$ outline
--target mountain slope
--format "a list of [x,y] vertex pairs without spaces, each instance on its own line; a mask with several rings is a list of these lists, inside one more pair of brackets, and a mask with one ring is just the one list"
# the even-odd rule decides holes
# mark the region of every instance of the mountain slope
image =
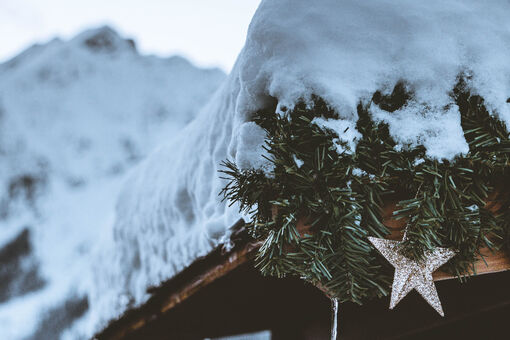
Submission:
[[[84,32],[69,41],[53,40],[45,45],[35,45],[11,60],[0,65],[0,259],[2,267],[12,269],[0,271],[0,277],[4,279],[0,287],[0,333],[9,339],[28,336],[46,310],[54,310],[79,295],[90,274],[91,253],[104,233],[104,227],[112,217],[116,197],[126,172],[160,142],[169,140],[194,118],[199,109],[223,81],[225,74],[217,69],[199,69],[180,57],[163,58],[139,55],[133,41],[121,37],[108,26]],[[61,323],[56,329],[63,330]]]

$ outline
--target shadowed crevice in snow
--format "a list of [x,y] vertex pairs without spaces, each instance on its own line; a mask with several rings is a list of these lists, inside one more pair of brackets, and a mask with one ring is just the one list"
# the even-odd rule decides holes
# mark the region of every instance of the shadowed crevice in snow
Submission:
[[10,299],[42,288],[45,284],[39,273],[38,266],[38,262],[35,258],[32,252],[32,246],[30,242],[30,231],[26,227],[16,238],[11,241],[0,250],[0,303]]
[[192,198],[187,190],[183,188],[178,192],[175,203],[177,208],[181,211],[181,213],[187,223],[193,223],[195,219],[195,216],[193,202]]
[[59,339],[62,333],[62,332],[71,326],[73,322],[82,316],[88,310],[89,306],[87,297],[82,297],[74,296],[69,298],[61,304],[43,313],[36,330],[33,334],[24,340]]
[[22,174],[11,179],[8,186],[8,193],[9,199],[13,199],[22,198],[31,203],[33,203],[36,197],[42,190],[44,186],[45,182],[44,176],[38,175],[26,174]]
[[20,205],[28,207],[32,212],[37,213],[37,198],[45,191],[47,183],[47,176],[43,173],[24,173],[15,176],[6,181],[6,188],[2,198],[0,195],[0,220],[6,219],[12,215],[15,215],[16,207]]
[[405,106],[408,101],[412,98],[412,91],[409,90],[406,85],[404,81],[399,81],[395,86],[391,94],[387,95],[384,94],[379,90],[375,92],[371,100],[382,109],[389,112],[393,112],[400,109]]

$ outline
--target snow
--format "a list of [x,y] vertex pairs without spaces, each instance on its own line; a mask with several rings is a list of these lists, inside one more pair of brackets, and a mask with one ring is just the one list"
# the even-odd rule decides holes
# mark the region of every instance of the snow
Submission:
[[[46,45],[32,48],[12,62],[0,66],[2,74],[1,103],[6,113],[0,124],[11,129],[0,137],[9,157],[0,170],[2,177],[30,171],[51,178],[44,192],[61,193],[58,200],[45,200],[45,206],[36,208],[47,216],[37,227],[38,251],[45,273],[56,283],[69,287],[66,282],[92,263],[94,275],[86,275],[78,289],[89,295],[90,311],[66,336],[72,339],[78,334],[90,335],[127,309],[147,300],[146,289],[171,277],[224,240],[231,226],[240,217],[236,205],[230,207],[217,195],[225,184],[218,173],[224,160],[234,160],[244,168],[264,168],[269,165],[261,157],[264,133],[249,120],[256,111],[270,107],[278,100],[277,113],[292,107],[301,99],[311,103],[312,94],[320,95],[339,115],[339,120],[317,118],[314,122],[323,128],[332,130],[354,150],[359,134],[356,130],[356,107],[360,101],[368,102],[376,90],[388,95],[398,82],[404,81],[414,95],[406,105],[395,112],[386,112],[372,103],[370,111],[375,120],[387,122],[398,147],[423,144],[429,157],[448,160],[468,151],[460,125],[459,113],[450,95],[460,72],[471,75],[468,85],[473,92],[482,95],[491,111],[505,122],[510,124],[510,66],[508,59],[510,52],[510,1],[494,0],[490,6],[473,0],[411,2],[406,0],[318,0],[312,5],[306,0],[264,0],[260,5],[250,25],[246,42],[230,75],[204,107],[198,110],[222,77],[217,71],[196,71],[182,59],[161,59],[139,56],[131,44],[106,32],[103,47],[93,50],[82,47],[86,34],[68,43],[56,40]],[[120,193],[115,212],[107,213],[121,185],[121,175],[156,143],[165,140],[163,144],[130,173]],[[0,307],[0,323],[9,319],[9,308]],[[84,208],[70,204],[71,200],[80,201],[97,200]],[[80,258],[89,263],[75,265],[67,279],[63,273]],[[33,319],[44,303],[40,302],[35,311],[25,311]],[[6,233],[22,224],[18,220],[15,226],[4,228]],[[23,215],[31,222],[37,213]],[[16,115],[9,113],[12,107],[19,107]],[[76,230],[67,229],[69,224],[76,225]]]
[[[344,119],[356,121],[356,106],[361,99],[370,99],[375,91],[389,92],[398,81],[405,80],[414,93],[415,105],[406,108],[407,125],[421,125],[425,131],[435,131],[433,119],[424,119],[419,115],[424,106],[433,104],[426,117],[448,116],[442,122],[454,126],[459,120],[454,113],[442,109],[453,102],[449,94],[455,85],[461,70],[473,76],[470,85],[474,92],[483,96],[496,115],[506,122],[510,123],[510,105],[505,101],[510,95],[510,69],[508,59],[510,52],[510,5],[508,1],[493,1],[490,7],[473,0],[411,2],[403,0],[354,1],[322,0],[310,6],[308,1],[280,0],[262,2],[250,26],[246,45],[238,61],[238,76],[242,81],[239,99],[248,112],[263,106],[269,95],[278,99],[281,105],[292,107],[299,98],[310,98],[311,93],[321,95]],[[452,141],[445,133],[438,137],[433,133],[416,133],[404,139],[414,144],[422,142],[432,147],[440,142],[456,145],[443,152],[436,149],[429,152],[428,156],[441,159],[465,152],[465,146],[460,141],[459,129],[452,129]],[[388,120],[393,134],[398,137],[403,120]]]
[[273,165],[268,160],[270,156],[264,148],[266,135],[266,132],[254,122],[246,122],[241,124],[238,130],[237,139],[237,148],[235,154],[235,161],[240,169],[261,169],[268,173],[273,169]]
[[368,102],[375,90],[387,95],[398,82],[404,81],[414,95],[406,105],[393,113],[382,110],[374,104],[369,107],[374,120],[387,122],[399,149],[409,145],[424,144],[430,158],[449,159],[468,151],[462,132],[459,113],[450,95],[461,71],[472,76],[468,85],[473,92],[483,96],[492,112],[508,124],[510,120],[510,66],[507,59],[510,54],[510,2],[501,0],[492,2],[490,7],[475,0],[465,0],[414,2],[399,0],[358,1],[352,0],[319,0],[312,6],[305,0],[266,0],[261,3],[250,25],[246,42],[228,79],[193,122],[146,160],[131,175],[119,199],[110,238],[105,242],[103,259],[112,257],[114,261],[99,261],[92,289],[92,310],[99,312],[90,316],[82,326],[97,330],[130,306],[142,304],[147,298],[146,288],[171,277],[221,242],[231,225],[240,217],[236,206],[229,207],[217,195],[226,183],[219,177],[220,163],[227,159],[234,160],[243,168],[263,168],[267,165],[261,157],[264,132],[249,120],[253,113],[271,106],[278,99],[277,113],[282,113],[283,107],[292,108],[301,98],[309,103],[313,94],[320,95],[340,116],[338,120],[317,118],[314,122],[323,128],[332,129],[353,151],[360,136],[355,127],[357,119],[356,107],[360,101]]
[[215,69],[199,69],[180,57],[161,58],[139,55],[133,42],[124,39],[107,26],[83,32],[69,41],[53,40],[47,44],[35,45],[0,67],[0,206],[3,216],[0,220],[0,247],[16,237],[25,226],[30,229],[34,255],[40,265],[39,272],[47,283],[43,288],[9,300],[0,304],[0,334],[7,339],[23,338],[31,333],[48,310],[61,303],[71,296],[88,294],[97,249],[113,222],[116,198],[122,187],[127,172],[161,142],[168,140],[195,118],[199,109],[218,87],[225,77],[222,71]]
[[390,129],[390,133],[395,139],[398,145],[411,145],[413,146],[422,145],[426,147],[428,157],[439,159],[452,159],[459,154],[465,154],[469,151],[469,147],[465,139],[461,125],[460,114],[457,106],[451,105],[447,109],[441,108],[431,108],[427,105],[415,103],[410,103],[403,108],[390,114],[382,110],[372,103],[371,107],[371,111],[375,120],[388,123]]
[[293,155],[293,158],[295,163],[298,168],[300,168],[304,165],[304,161],[296,157],[296,155]]
[[[335,132],[339,137],[332,140],[335,144],[338,154],[342,154],[344,153],[351,154],[355,152],[356,148],[356,141],[362,138],[360,133],[356,129],[355,123],[351,120],[337,119],[325,119],[321,117],[318,117],[313,119],[312,123],[317,125],[323,130],[329,130]],[[345,144],[348,148],[344,148]]]
[[234,111],[231,93],[235,93],[235,83],[225,83],[201,112],[198,117],[183,129],[172,141],[158,149],[131,173],[118,201],[115,221],[110,239],[105,241],[99,256],[103,259],[114,259],[98,262],[93,282],[91,304],[92,312],[81,326],[87,330],[101,328],[110,319],[118,315],[128,307],[128,303],[139,304],[147,299],[146,289],[178,273],[198,257],[206,254],[222,240],[230,227],[240,218],[236,207],[228,208],[219,195],[224,183],[219,177],[220,162],[227,158],[227,154],[234,156],[237,145],[228,145],[239,133],[233,129]]

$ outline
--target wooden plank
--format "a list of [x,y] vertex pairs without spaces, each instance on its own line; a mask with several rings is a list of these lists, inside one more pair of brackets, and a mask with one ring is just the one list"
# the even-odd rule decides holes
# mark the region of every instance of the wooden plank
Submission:
[[188,298],[200,290],[244,263],[251,259],[261,245],[261,242],[257,242],[253,243],[249,243],[242,249],[231,254],[224,263],[217,264],[202,274],[192,279],[190,283],[185,286],[179,291],[171,295],[166,299],[161,308],[161,312],[164,313],[174,307],[182,301]]
[[[483,258],[480,256],[474,266],[474,271],[467,272],[465,276],[493,273],[510,270],[510,257],[505,251],[499,251],[493,252],[487,248],[483,248],[479,250]],[[401,240],[404,227],[405,227],[406,221],[401,219],[397,220],[393,218],[393,213],[397,208],[396,203],[386,204],[383,210],[383,223],[387,226],[390,231],[389,239],[397,240]],[[436,281],[456,278],[456,277],[441,271],[436,271],[433,276]]]
[[[210,284],[230,272],[244,263],[250,260],[256,249],[260,247],[260,243],[249,243],[243,248],[230,254],[225,262],[215,265],[198,276],[191,278],[189,283],[185,285],[180,289],[167,297],[162,297],[163,301],[158,314],[162,314],[165,313]],[[147,325],[153,318],[150,314],[146,314],[134,320],[121,332],[116,336],[109,339],[121,339],[127,334]],[[153,311],[151,315],[155,315]]]
[[[475,264],[474,271],[471,271],[465,274],[467,275],[477,275],[495,273],[510,270],[510,258],[506,252],[502,251],[492,252],[488,248],[484,248],[479,251],[483,255],[483,259],[479,258]],[[436,271],[433,275],[435,281],[437,281],[455,278],[456,277],[441,271]]]
[[245,223],[240,221],[233,228],[239,229],[232,235],[236,239],[234,248],[230,251],[226,251],[220,246],[203,258],[198,259],[183,271],[160,286],[149,290],[151,297],[144,305],[128,311],[118,319],[113,321],[102,331],[95,335],[94,339],[107,339],[116,340],[124,338],[138,329],[148,326],[152,320],[155,320],[195,294],[199,291],[253,258],[262,242],[250,242],[250,238],[245,236],[246,230],[241,227]]

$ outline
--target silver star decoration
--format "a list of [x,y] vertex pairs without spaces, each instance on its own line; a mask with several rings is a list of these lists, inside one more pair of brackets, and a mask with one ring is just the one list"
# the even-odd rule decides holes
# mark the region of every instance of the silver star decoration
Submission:
[[392,309],[414,288],[441,316],[445,316],[433,280],[432,273],[449,260],[456,254],[453,250],[445,248],[437,248],[424,254],[424,260],[419,262],[410,259],[402,255],[399,250],[400,246],[403,241],[398,241],[368,237],[369,240],[380,253],[395,267],[395,271],[390,303],[390,309]]

